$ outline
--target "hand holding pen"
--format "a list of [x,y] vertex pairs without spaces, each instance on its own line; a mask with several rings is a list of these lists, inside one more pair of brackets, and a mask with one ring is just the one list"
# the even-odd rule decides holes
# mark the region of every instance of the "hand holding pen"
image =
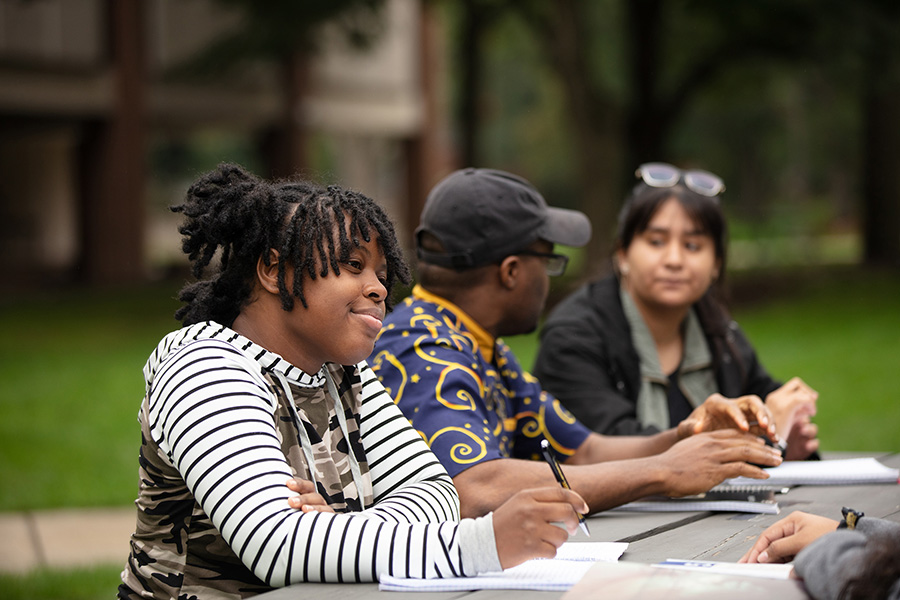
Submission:
[[[548,441],[545,439],[541,441],[541,449],[544,458],[549,465],[558,483],[565,489],[572,490],[557,460],[550,450]],[[577,512],[579,525],[586,535],[591,536],[583,514]]]
[[555,486],[526,489],[517,492],[492,513],[492,521],[498,557],[502,568],[506,569],[531,558],[553,558],[560,547],[577,531],[578,512],[590,510],[582,497],[574,491]]
[[[784,458],[786,453],[787,447],[787,441],[776,434],[769,438],[773,442],[773,446],[779,449],[783,458]],[[760,426],[757,421],[750,421],[749,424],[751,428]]]

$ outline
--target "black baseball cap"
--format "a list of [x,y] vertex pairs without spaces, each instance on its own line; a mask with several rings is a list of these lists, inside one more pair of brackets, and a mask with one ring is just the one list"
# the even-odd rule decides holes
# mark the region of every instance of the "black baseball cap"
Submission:
[[[537,189],[523,178],[500,170],[476,168],[457,170],[436,184],[429,194],[422,212],[419,225],[415,233],[418,258],[430,264],[459,269],[476,267],[497,262],[508,256],[525,249],[538,240],[570,246],[584,246],[591,237],[591,225],[586,215],[578,211],[549,206]],[[434,252],[421,248],[421,235],[427,232],[439,240],[446,252]]]

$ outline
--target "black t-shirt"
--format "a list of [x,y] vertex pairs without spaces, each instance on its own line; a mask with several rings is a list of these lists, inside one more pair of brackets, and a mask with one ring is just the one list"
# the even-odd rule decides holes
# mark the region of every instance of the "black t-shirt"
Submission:
[[675,427],[689,416],[693,408],[682,391],[678,383],[678,373],[677,370],[668,376],[669,383],[667,394],[667,400],[670,420],[669,427]]

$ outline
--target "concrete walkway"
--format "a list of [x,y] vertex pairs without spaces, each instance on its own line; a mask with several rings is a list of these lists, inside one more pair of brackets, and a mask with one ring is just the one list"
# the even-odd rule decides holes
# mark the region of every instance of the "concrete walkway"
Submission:
[[7,573],[25,573],[35,568],[70,569],[100,565],[124,565],[128,552],[129,539],[134,530],[136,514],[133,506],[126,507],[73,509],[16,513],[0,513],[0,571]]

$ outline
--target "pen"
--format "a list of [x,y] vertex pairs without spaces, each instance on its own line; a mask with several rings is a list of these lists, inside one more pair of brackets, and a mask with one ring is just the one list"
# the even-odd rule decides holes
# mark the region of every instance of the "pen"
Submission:
[[[563,488],[572,490],[565,476],[553,454],[551,453],[548,441],[545,439],[541,441],[541,449],[544,458],[549,465],[557,481]],[[586,535],[591,536],[585,519],[583,515],[576,511],[578,518],[579,525]]]
[[[774,442],[775,446],[781,451],[782,456],[785,454],[787,446],[786,440],[776,435],[776,439]],[[748,423],[749,427],[759,426],[759,422],[755,420]]]

